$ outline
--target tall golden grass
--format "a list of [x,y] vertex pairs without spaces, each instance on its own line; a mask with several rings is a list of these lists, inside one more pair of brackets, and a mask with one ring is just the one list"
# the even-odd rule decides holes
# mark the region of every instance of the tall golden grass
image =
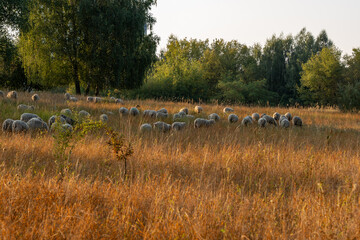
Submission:
[[[72,168],[66,176],[58,176],[54,155],[54,140],[51,134],[37,135],[18,135],[0,134],[0,239],[265,239],[360,239],[360,150],[360,115],[340,113],[335,109],[294,109],[233,106],[237,115],[243,117],[254,112],[271,114],[276,111],[283,114],[288,111],[295,115],[301,116],[305,124],[302,128],[281,129],[277,128],[239,127],[239,124],[228,124],[222,111],[223,106],[203,104],[204,116],[213,112],[219,113],[223,119],[213,127],[205,129],[194,129],[191,124],[182,132],[140,134],[138,129],[142,123],[155,121],[141,117],[133,118],[121,118],[117,112],[119,105],[108,103],[88,104],[83,96],[78,103],[66,103],[61,94],[39,93],[41,99],[36,105],[35,113],[45,116],[50,112],[57,112],[66,107],[89,111],[96,120],[101,113],[111,111],[109,126],[124,134],[125,140],[131,142],[135,152],[129,160],[129,169],[126,179],[122,174],[123,164],[117,161],[107,144],[108,136],[92,134],[76,144],[70,159]],[[142,110],[166,108],[173,114],[183,107],[193,108],[195,104],[152,101],[126,101],[123,106],[130,107],[139,104]],[[15,109],[17,103],[31,103],[29,94],[21,93],[16,103],[8,100],[0,100],[0,107],[10,109],[0,116],[1,122],[9,117],[17,117],[22,114]]]

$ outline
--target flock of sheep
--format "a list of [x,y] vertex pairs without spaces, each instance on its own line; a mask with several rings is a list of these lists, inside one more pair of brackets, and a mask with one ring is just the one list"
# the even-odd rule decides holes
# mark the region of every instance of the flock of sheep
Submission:
[[[41,119],[38,115],[31,113],[23,113],[19,120],[7,119],[2,123],[2,130],[5,132],[11,132],[15,133],[39,130],[48,131],[58,127],[64,130],[72,131],[76,121],[71,118],[73,112],[69,109],[62,109],[59,116],[55,115],[49,118],[47,123]],[[189,108],[181,108],[179,112],[172,115],[174,121],[171,125],[162,121],[158,121],[152,124],[146,122],[140,126],[140,132],[148,132],[154,129],[159,130],[163,132],[167,132],[171,130],[179,131],[185,128],[189,121],[193,121],[194,128],[210,127],[221,119],[217,113],[212,113],[208,115],[208,119],[202,118],[195,118],[195,116],[189,114]],[[279,126],[282,128],[288,128],[292,125],[301,127],[303,123],[301,118],[297,116],[294,117],[289,113],[282,115],[276,112],[271,116],[264,114],[253,113],[251,116],[247,116],[242,119],[241,125],[246,126],[256,124],[260,127],[275,126]],[[144,118],[151,118],[159,120],[163,120],[169,117],[168,111],[164,108],[157,110],[144,110],[142,114]],[[128,109],[120,106],[119,113],[121,117],[130,116],[135,117],[140,115],[139,105]],[[226,107],[222,110],[225,114],[229,114],[227,118],[228,122],[232,124],[239,122],[239,117],[233,113],[234,111],[232,108]],[[29,106],[21,103],[17,108],[22,111],[27,110],[34,110],[34,106]],[[87,97],[87,102],[99,103],[103,99],[99,97]],[[88,112],[82,110],[78,112],[78,117],[82,118],[91,117]],[[76,97],[71,96],[69,93],[65,93],[65,100],[74,102],[78,101]],[[17,91],[12,91],[7,94],[7,98],[17,99]],[[202,106],[195,106],[194,111],[197,115],[203,112]],[[107,114],[102,114],[99,119],[103,122],[107,122],[109,118]],[[122,99],[111,98],[110,101],[117,103],[123,103]],[[41,98],[35,93],[31,98],[35,102]],[[0,98],[6,95],[0,90]]]

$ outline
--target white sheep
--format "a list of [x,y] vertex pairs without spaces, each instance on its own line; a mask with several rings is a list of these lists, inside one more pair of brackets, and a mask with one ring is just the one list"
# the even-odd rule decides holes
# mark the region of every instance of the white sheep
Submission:
[[94,103],[98,103],[102,102],[102,98],[98,97],[94,97],[93,99]]
[[60,117],[64,118],[66,122],[67,123],[71,125],[73,125],[77,122],[76,121],[69,117],[65,115],[60,115]]
[[87,98],[87,102],[94,102],[94,97],[88,96]]
[[132,107],[129,111],[130,115],[133,116],[137,116],[141,113],[139,111],[136,107]]
[[239,119],[237,115],[233,114],[230,114],[228,117],[229,124],[230,123],[234,123],[238,122]]
[[189,112],[188,108],[182,108],[182,110],[181,108],[179,112],[183,112],[187,114],[185,115],[189,114]]
[[156,117],[156,111],[154,110],[146,110],[143,112],[143,116],[145,117],[149,117],[154,118]]
[[65,132],[66,131],[72,132],[73,130],[73,126],[68,123],[64,124],[63,123],[62,128]]
[[159,130],[163,132],[167,132],[171,130],[171,125],[164,122],[159,121],[153,124],[154,129],[155,129]]
[[156,116],[157,119],[164,119],[168,117],[168,113],[161,112],[157,111]]
[[82,111],[78,111],[80,112],[78,113],[80,117],[84,118],[89,117],[90,117],[90,115],[87,111],[83,110],[80,110]]
[[12,125],[14,121],[13,119],[7,119],[3,122],[2,127],[2,131],[5,132],[12,132]]
[[29,129],[29,127],[26,122],[19,120],[15,120],[12,125],[12,132],[14,133],[27,132]]
[[77,102],[79,100],[75,97],[70,97],[70,101],[75,102]]
[[115,102],[116,100],[116,98],[114,97],[110,97],[110,102]]
[[102,114],[101,116],[100,114],[100,120],[104,123],[106,123],[108,120],[108,116],[106,114]]
[[34,94],[33,96],[32,94],[32,98],[31,96],[32,101],[36,102],[36,101],[40,100],[40,98],[38,94]]
[[21,111],[29,110],[28,109],[28,105],[22,104],[21,104],[17,106],[17,109]]
[[212,120],[208,120],[203,118],[198,118],[196,119],[195,119],[194,123],[194,127],[197,128],[208,127],[214,124],[215,124],[215,120],[211,119]]
[[258,121],[260,119],[260,115],[257,113],[253,113],[252,115],[252,119],[256,121]]
[[293,119],[293,122],[294,126],[299,126],[300,128],[303,124],[302,120],[299,116],[295,116]]
[[223,110],[224,114],[225,113],[235,112],[233,111],[235,110],[229,107],[225,107]]
[[0,90],[0,97],[3,97],[4,99],[5,95],[4,92]]
[[149,132],[153,129],[152,128],[151,124],[147,123],[143,124],[140,126],[140,132],[144,133],[145,132]]
[[262,118],[264,118],[267,122],[267,123],[272,125],[277,126],[277,123],[274,118],[268,115],[264,114],[262,114]]
[[50,128],[50,131],[55,131],[53,130],[58,129],[62,131],[63,132],[72,132],[73,130],[73,126],[68,123],[62,124],[61,125],[57,122],[56,122],[52,124]]
[[125,116],[129,114],[129,110],[127,108],[123,107],[122,106],[119,110],[120,115]]
[[72,111],[69,109],[62,109],[60,113],[66,115],[72,115]]
[[285,115],[290,122],[292,120],[292,116],[288,111]]
[[280,127],[285,128],[289,128],[290,127],[290,123],[286,117],[281,120],[280,121]]
[[261,127],[266,127],[267,123],[267,120],[264,118],[260,118],[258,121],[258,125]]
[[34,118],[30,119],[27,123],[27,124],[29,128],[29,130],[33,131],[42,130],[47,130],[45,131],[49,130],[48,125],[44,122],[43,121],[38,119],[39,118]]
[[123,100],[118,98],[118,99],[115,100],[115,103],[120,104],[124,103],[123,102]]
[[64,96],[65,100],[70,100],[71,96],[69,93],[65,93]]
[[38,115],[30,113],[23,113],[20,118],[21,121],[26,122],[27,122],[33,118],[38,118],[36,119],[42,120]]
[[279,119],[279,123],[280,122],[285,119],[288,120],[286,116],[282,115],[281,115]]
[[8,91],[7,98],[17,99],[18,97],[18,95],[16,91],[10,91],[9,93]]
[[190,120],[195,119],[195,116],[191,115],[186,115],[186,118]]
[[184,127],[185,129],[186,123],[184,122],[174,122],[172,125],[172,129],[178,131],[182,130]]
[[242,125],[247,126],[252,124],[253,122],[253,120],[251,116],[245,116],[247,117],[243,118],[242,123]]
[[216,121],[220,121],[220,116],[218,114],[214,113],[211,114],[207,117],[211,120],[212,119]]
[[276,111],[273,115],[274,120],[279,121],[280,120],[280,116],[282,116],[277,112]]
[[164,108],[161,109],[156,112],[158,112],[168,114],[168,111]]
[[66,121],[63,117],[55,115],[54,115],[50,117],[48,121],[48,125],[51,127],[56,121],[62,122],[60,123],[64,124],[66,123]]
[[196,114],[197,112],[198,114],[202,112],[203,110],[204,109],[200,106],[195,106],[194,110]]

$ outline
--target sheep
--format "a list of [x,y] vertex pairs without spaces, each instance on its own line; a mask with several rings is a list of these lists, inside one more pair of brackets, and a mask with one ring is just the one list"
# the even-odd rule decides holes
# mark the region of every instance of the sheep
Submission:
[[60,115],[60,117],[65,119],[66,123],[71,124],[69,125],[73,125],[77,122],[76,121],[69,117],[64,115]]
[[115,102],[116,100],[116,98],[114,97],[110,97],[110,102]]
[[3,91],[0,90],[0,97],[3,97],[3,99],[5,95]]
[[189,112],[188,108],[183,108],[179,110],[179,112],[183,112],[186,113],[187,116],[189,113]]
[[90,115],[87,111],[83,110],[80,110],[82,111],[78,111],[80,112],[78,113],[80,117],[86,118],[84,117],[90,117]]
[[143,116],[145,117],[149,117],[154,118],[156,117],[156,111],[154,110],[146,110],[143,112]]
[[164,108],[161,109],[156,112],[158,112],[168,114],[168,111]]
[[12,125],[12,132],[14,133],[27,132],[29,129],[29,127],[26,122],[19,120],[15,120]]
[[12,130],[12,125],[14,121],[13,119],[7,119],[3,122],[2,127],[2,131],[5,132],[11,132]]
[[122,106],[119,110],[119,112],[121,116],[125,116],[129,114],[129,110],[127,108],[123,107]]
[[63,132],[72,132],[73,130],[73,126],[67,123],[63,124],[60,125],[60,124],[56,122],[52,124],[50,128],[50,131],[54,131],[55,129],[59,129]]
[[233,114],[230,114],[228,117],[229,124],[230,123],[234,123],[238,122],[239,119],[237,115]]
[[153,129],[152,128],[151,124],[147,123],[144,123],[146,124],[142,124],[140,127],[140,131],[143,133],[145,132],[149,132]]
[[65,132],[66,131],[72,132],[73,130],[73,126],[68,123],[64,124],[63,123],[62,128]]
[[280,127],[285,128],[286,128],[290,127],[290,123],[286,117],[281,120],[280,121]]
[[279,121],[280,122],[285,119],[288,120],[286,116],[282,115],[281,114]]
[[21,111],[29,110],[28,109],[29,106],[24,104],[23,104],[21,104],[17,106],[17,109]]
[[87,98],[87,102],[94,102],[94,97],[88,96]]
[[260,118],[258,121],[258,125],[261,127],[266,127],[267,123],[267,120],[264,118]]
[[75,102],[77,102],[79,100],[75,97],[70,97],[70,101]]
[[275,126],[277,126],[277,123],[274,118],[268,115],[264,114],[262,114],[262,118],[264,118],[267,122],[267,123],[271,124]]
[[156,116],[157,119],[164,119],[168,117],[168,113],[161,112],[157,111]]
[[285,115],[290,122],[292,120],[292,116],[288,111]]
[[30,119],[35,118],[42,120],[38,115],[30,113],[23,113],[20,118],[20,120],[24,122],[28,122]]
[[135,107],[132,107],[129,112],[131,116],[138,116],[140,114],[139,110]]
[[243,118],[242,123],[242,125],[247,126],[252,124],[253,122],[253,118],[252,120],[251,116],[245,116],[247,117]]
[[176,120],[176,119],[180,119],[184,118],[187,114],[183,111],[180,111],[180,112],[173,115],[173,119]]
[[16,91],[10,91],[9,93],[8,91],[7,98],[17,99],[18,97],[18,95]]
[[70,100],[71,96],[69,93],[65,93],[64,96],[65,100]]
[[196,120],[195,118],[194,125],[195,128],[208,127],[214,124],[215,124],[215,120],[213,119],[209,120],[202,118],[197,118]]
[[194,111],[195,109],[195,112],[199,114],[200,113],[204,110],[203,109],[201,106],[195,106]]
[[211,120],[212,119],[216,121],[220,121],[220,116],[218,114],[214,113],[211,114],[207,117]]
[[123,100],[118,98],[118,99],[115,100],[115,103],[120,104],[124,103],[123,102]]
[[260,115],[257,113],[253,113],[252,116],[251,116],[254,121],[258,121],[260,119]]
[[102,100],[102,98],[98,97],[94,97],[93,99],[94,103],[100,103]]
[[34,94],[33,96],[32,94],[32,98],[31,96],[32,101],[36,102],[36,101],[40,100],[40,98],[38,94]]
[[173,130],[179,131],[183,129],[186,125],[186,123],[184,122],[174,122],[172,125],[172,129],[175,129]]
[[155,129],[159,130],[163,132],[167,132],[171,130],[171,125],[164,122],[159,121],[153,124],[154,129]]
[[299,126],[300,128],[303,124],[302,120],[299,116],[295,116],[293,119],[293,122],[294,126]]
[[69,109],[63,109],[59,112],[62,114],[67,115],[72,115],[72,111]]
[[273,115],[274,120],[279,121],[280,120],[280,116],[282,116],[277,112],[276,111]]
[[56,121],[59,121],[64,124],[66,121],[63,117],[55,115],[54,115],[50,117],[48,121],[48,125],[51,127]]
[[102,114],[101,116],[100,114],[100,121],[102,121],[104,123],[108,121],[108,116],[106,114]]
[[40,120],[37,118],[34,118],[30,119],[27,123],[28,126],[30,131],[44,130],[48,131],[49,130],[48,126],[44,121]]
[[191,115],[186,115],[186,118],[190,120],[195,119],[195,116]]
[[225,113],[235,112],[233,111],[235,110],[229,107],[225,107],[223,110],[224,114]]

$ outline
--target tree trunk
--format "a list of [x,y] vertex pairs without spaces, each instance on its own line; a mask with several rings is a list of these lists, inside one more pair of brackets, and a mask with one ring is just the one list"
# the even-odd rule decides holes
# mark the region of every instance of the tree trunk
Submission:
[[78,64],[75,62],[73,66],[73,70],[74,74],[73,78],[75,85],[76,94],[79,95],[81,95],[80,83],[78,73]]
[[96,86],[95,91],[95,96],[99,96],[99,88],[100,87]]
[[85,94],[86,96],[89,95],[90,87],[90,83],[87,83],[87,86],[85,90]]

